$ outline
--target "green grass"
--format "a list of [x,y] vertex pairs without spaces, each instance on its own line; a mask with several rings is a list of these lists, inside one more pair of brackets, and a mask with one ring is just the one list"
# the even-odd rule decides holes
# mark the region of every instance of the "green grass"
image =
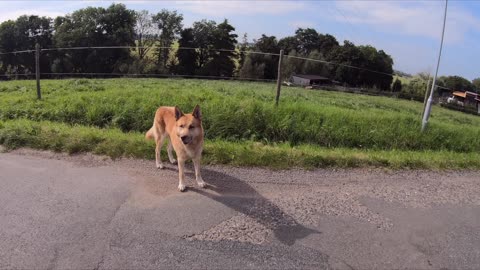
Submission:
[[[153,145],[144,142],[142,134],[151,127],[155,109],[162,105],[177,105],[189,112],[197,103],[202,106],[207,142],[205,159],[211,163],[276,167],[372,166],[433,168],[462,167],[478,168],[477,155],[480,149],[480,117],[434,106],[428,132],[420,133],[422,103],[398,99],[283,87],[280,106],[274,107],[275,84],[244,82],[172,79],[116,79],[94,80],[81,79],[77,80],[42,80],[43,99],[39,102],[35,97],[35,81],[13,81],[0,83],[0,121],[4,122],[0,142],[10,147],[23,146],[69,152],[88,151],[113,156],[132,156],[142,158],[153,158]],[[65,134],[77,136],[85,145],[78,145],[56,137],[57,144],[50,140],[46,145],[29,135],[24,141],[20,132],[17,140],[12,132],[16,124],[32,127],[38,122],[52,129],[58,128]],[[112,144],[116,147],[106,147],[102,144]]]
[[[246,166],[257,166],[281,169],[296,167],[310,168],[337,167],[362,167],[369,166],[399,169],[475,169],[480,167],[480,153],[459,153],[448,151],[395,151],[359,150],[336,148],[332,149],[308,145],[301,145],[294,147],[284,143],[268,145],[252,141],[231,142],[220,140],[212,140],[205,143],[203,163],[208,164],[224,164]],[[37,122],[23,119],[0,122],[0,143],[9,149],[14,149],[20,147],[28,147],[36,149],[43,149],[70,153],[91,152],[96,154],[107,155],[113,158],[128,157],[147,159],[154,159],[154,142],[146,141],[143,133],[135,132],[125,133],[117,129],[102,129],[93,127],[75,126],[45,121]],[[164,160],[167,160],[165,150],[162,154]]]

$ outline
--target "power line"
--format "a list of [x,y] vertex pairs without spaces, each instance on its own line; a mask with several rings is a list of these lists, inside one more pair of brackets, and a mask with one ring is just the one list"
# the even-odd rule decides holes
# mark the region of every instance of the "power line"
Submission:
[[[276,80],[264,79],[253,78],[233,77],[219,76],[197,75],[193,75],[171,74],[157,74],[153,73],[147,74],[138,73],[134,74],[120,73],[76,73],[41,73],[41,75],[62,75],[95,76],[118,76],[133,77],[137,76],[154,77],[172,77],[195,78],[218,79],[242,80],[253,81],[258,81],[273,82]],[[15,76],[13,75],[3,75],[6,76]],[[30,76],[29,74],[24,76]]]

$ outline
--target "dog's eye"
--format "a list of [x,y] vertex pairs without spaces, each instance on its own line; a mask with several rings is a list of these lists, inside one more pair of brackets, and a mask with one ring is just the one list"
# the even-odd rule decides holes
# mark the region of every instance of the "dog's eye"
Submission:
[[196,128],[192,125],[188,127],[190,128],[188,129],[192,129]]
[[184,125],[180,125],[180,128],[184,128]]

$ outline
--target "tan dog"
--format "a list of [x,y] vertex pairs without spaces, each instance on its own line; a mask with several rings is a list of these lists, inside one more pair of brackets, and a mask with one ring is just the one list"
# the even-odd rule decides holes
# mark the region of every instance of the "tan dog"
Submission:
[[184,191],[186,188],[184,180],[185,176],[184,171],[185,160],[192,159],[195,167],[195,175],[197,183],[200,187],[205,188],[207,184],[202,179],[200,171],[200,161],[203,148],[204,134],[202,124],[200,107],[197,105],[191,114],[183,114],[178,107],[161,107],[157,109],[152,128],[146,134],[146,139],[155,139],[156,145],[155,154],[156,152],[156,164],[157,168],[163,169],[163,166],[160,155],[160,151],[165,139],[169,136],[169,143],[167,149],[168,157],[171,163],[175,164],[175,160],[172,153],[172,147],[175,151],[178,159],[179,179],[179,183],[178,187],[179,191]]

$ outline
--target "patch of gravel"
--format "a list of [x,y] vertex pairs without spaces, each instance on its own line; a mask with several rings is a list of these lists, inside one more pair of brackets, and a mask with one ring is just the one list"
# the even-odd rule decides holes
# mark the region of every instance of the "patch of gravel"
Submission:
[[241,242],[245,242],[258,245],[264,243],[273,232],[273,231],[255,220],[255,219],[244,214],[240,214],[222,222],[215,226],[199,234],[184,237],[188,240],[212,241],[216,242],[224,240],[231,240]]

